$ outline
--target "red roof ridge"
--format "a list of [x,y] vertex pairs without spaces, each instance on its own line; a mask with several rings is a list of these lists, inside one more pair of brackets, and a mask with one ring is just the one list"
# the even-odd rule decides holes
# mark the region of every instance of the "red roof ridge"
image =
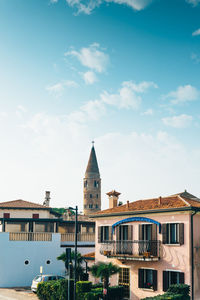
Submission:
[[50,208],[41,204],[35,203],[28,201],[20,199],[16,199],[16,200],[7,201],[3,202],[0,202],[0,208],[4,207],[15,208],[19,207],[23,208],[23,207],[25,208],[29,207],[30,208],[44,208],[48,209]]

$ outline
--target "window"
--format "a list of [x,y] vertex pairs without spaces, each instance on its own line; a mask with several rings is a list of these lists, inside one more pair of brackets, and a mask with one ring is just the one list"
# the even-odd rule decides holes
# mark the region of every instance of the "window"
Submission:
[[93,209],[91,208],[93,208],[93,204],[89,204],[89,208]]
[[184,284],[184,273],[176,271],[163,271],[163,291],[167,291],[170,285],[173,284]]
[[92,198],[92,194],[90,194],[90,198]]
[[94,187],[97,188],[99,187],[99,182],[95,180],[94,181]]
[[4,213],[3,216],[3,218],[10,218],[10,213]]
[[84,208],[87,208],[87,205],[85,203]]
[[39,214],[33,214],[32,217],[34,219],[39,219]]
[[155,291],[157,290],[157,270],[147,269],[138,269],[138,287],[140,288],[151,289]]
[[98,242],[101,243],[107,242],[111,240],[111,233],[112,231],[111,226],[101,226],[99,227],[98,228]]
[[180,245],[184,244],[184,224],[182,223],[171,223],[167,224],[162,224],[163,243],[164,244],[180,244]]
[[96,204],[96,208],[98,208],[98,204]]
[[88,180],[84,181],[84,187],[86,188],[88,184],[87,185],[87,181]]
[[24,264],[27,265],[29,264],[29,260],[25,260]]
[[98,198],[98,194],[96,194],[96,198]]
[[119,279],[118,284],[123,286],[124,288],[124,298],[128,298],[129,300],[130,294],[130,269],[128,268],[121,268],[119,274]]

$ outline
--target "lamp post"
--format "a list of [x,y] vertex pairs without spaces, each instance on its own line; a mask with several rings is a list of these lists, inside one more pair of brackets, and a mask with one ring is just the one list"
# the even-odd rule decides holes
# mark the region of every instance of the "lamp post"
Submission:
[[78,206],[74,207],[76,208],[69,207],[70,210],[74,210],[75,212],[75,249],[74,253],[75,251],[74,266],[74,300],[76,300],[76,289],[77,273],[77,242],[78,226]]

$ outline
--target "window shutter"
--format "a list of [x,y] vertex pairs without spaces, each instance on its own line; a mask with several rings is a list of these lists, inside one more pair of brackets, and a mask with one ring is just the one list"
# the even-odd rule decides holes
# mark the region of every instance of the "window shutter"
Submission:
[[167,271],[163,271],[163,291],[166,292],[168,290],[169,286],[169,272]]
[[112,226],[107,227],[109,228],[109,241],[113,240],[112,239]]
[[153,241],[157,240],[157,225],[156,224],[152,224],[152,239]]
[[118,225],[116,228],[116,240],[119,241],[120,239],[120,229],[119,231],[120,227]]
[[167,244],[168,240],[167,233],[167,225],[169,224],[162,224],[162,232],[163,244]]
[[183,245],[184,243],[184,223],[180,223],[179,226],[179,241],[180,245]]
[[180,277],[179,278],[180,284],[184,284],[184,273],[182,271],[179,275]]
[[143,225],[139,225],[139,240],[143,240]]
[[144,269],[138,269],[138,286],[139,288],[143,288],[144,286]]
[[128,225],[128,240],[131,240],[129,241],[133,240],[133,226],[132,225]]
[[156,291],[157,289],[157,270],[153,270],[153,290]]
[[101,226],[99,226],[98,229],[98,243],[101,243],[102,241],[102,231],[103,227]]

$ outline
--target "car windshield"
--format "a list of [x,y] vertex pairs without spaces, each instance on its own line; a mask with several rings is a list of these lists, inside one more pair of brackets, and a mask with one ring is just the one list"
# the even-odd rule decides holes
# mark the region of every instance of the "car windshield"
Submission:
[[35,277],[34,280],[34,281],[39,282],[43,281],[42,280],[42,276],[39,276],[39,275]]

